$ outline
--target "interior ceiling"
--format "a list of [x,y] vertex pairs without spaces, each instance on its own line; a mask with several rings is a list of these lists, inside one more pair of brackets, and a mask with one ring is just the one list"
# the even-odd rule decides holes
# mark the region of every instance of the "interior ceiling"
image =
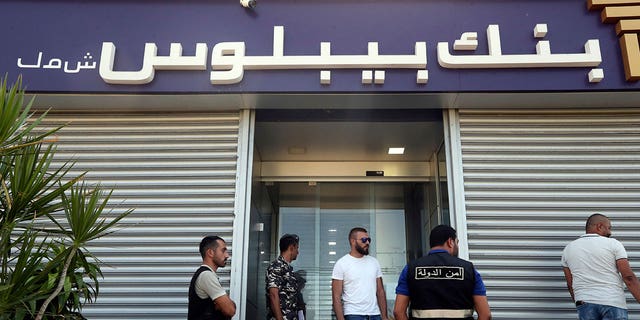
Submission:
[[[295,121],[297,122],[256,122],[255,140],[256,148],[261,161],[417,161],[428,161],[433,153],[441,144],[443,137],[443,126],[441,121],[397,122],[376,122],[354,121],[324,122]],[[405,147],[405,155],[391,155],[387,153],[389,147]]]

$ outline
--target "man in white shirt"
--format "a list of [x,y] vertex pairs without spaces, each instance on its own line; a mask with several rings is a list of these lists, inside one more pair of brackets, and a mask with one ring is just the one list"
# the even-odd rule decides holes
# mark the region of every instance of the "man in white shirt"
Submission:
[[387,308],[385,292],[383,286],[381,269],[377,260],[369,255],[369,247],[371,240],[365,228],[353,228],[348,235],[351,248],[350,252],[338,260],[334,266],[332,277],[332,301],[337,320],[387,320]]
[[628,315],[623,283],[625,284],[636,300],[640,302],[640,283],[630,267],[624,246],[618,241],[611,237],[611,222],[606,216],[596,213],[589,217],[586,224],[586,234],[568,244],[563,251],[562,264],[569,292],[576,305],[580,320],[628,320]]

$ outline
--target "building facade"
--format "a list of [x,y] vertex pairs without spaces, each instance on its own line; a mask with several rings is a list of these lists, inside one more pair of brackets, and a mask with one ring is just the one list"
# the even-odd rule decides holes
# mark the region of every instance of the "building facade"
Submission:
[[[304,291],[309,319],[331,319],[330,278],[332,264],[347,251],[347,232],[351,227],[365,226],[373,237],[372,251],[382,264],[389,303],[394,299],[395,281],[405,263],[428,250],[428,231],[438,223],[452,224],[459,232],[462,256],[472,260],[483,276],[495,319],[575,319],[575,310],[565,284],[559,259],[564,245],[584,232],[584,222],[591,213],[600,212],[612,217],[613,235],[626,245],[632,266],[640,269],[640,169],[640,94],[640,51],[634,19],[640,18],[640,1],[624,0],[312,1],[272,0],[247,9],[235,0],[152,1],[3,1],[0,20],[4,32],[0,68],[11,80],[21,74],[38,111],[49,110],[44,127],[68,124],[59,132],[58,162],[76,161],[76,172],[88,171],[87,179],[114,188],[114,211],[135,208],[123,229],[92,244],[92,249],[105,264],[99,299],[82,311],[90,319],[185,319],[189,279],[200,263],[197,244],[204,235],[218,234],[228,241],[232,257],[228,266],[220,270],[221,280],[238,306],[237,320],[264,318],[264,267],[277,256],[277,239],[284,233],[299,233],[302,253],[294,265],[306,280]],[[631,319],[640,319],[638,304],[629,296]],[[404,147],[404,154],[388,154],[389,147]]]

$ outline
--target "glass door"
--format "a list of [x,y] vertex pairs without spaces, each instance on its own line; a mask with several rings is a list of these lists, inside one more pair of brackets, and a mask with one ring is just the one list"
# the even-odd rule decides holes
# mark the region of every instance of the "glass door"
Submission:
[[[354,227],[365,227],[373,239],[370,249],[370,255],[377,258],[382,268],[389,310],[392,310],[398,276],[407,261],[405,221],[406,183],[357,183],[279,183],[277,189],[278,196],[277,211],[278,236],[287,233],[294,233],[300,235],[300,254],[293,264],[294,268],[305,280],[303,293],[307,309],[307,319],[332,319],[331,284],[331,275],[333,266],[338,259],[349,252],[348,232]],[[273,260],[277,256],[278,252],[272,252]]]

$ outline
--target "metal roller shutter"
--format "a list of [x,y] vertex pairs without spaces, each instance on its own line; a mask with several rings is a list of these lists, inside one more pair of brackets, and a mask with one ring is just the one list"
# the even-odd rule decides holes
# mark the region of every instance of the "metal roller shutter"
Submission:
[[[92,243],[90,248],[105,264],[97,303],[86,306],[82,313],[90,319],[186,319],[188,285],[192,274],[201,262],[197,247],[203,235],[214,234],[222,236],[231,248],[234,216],[234,204],[240,116],[238,112],[225,113],[90,113],[52,113],[47,116],[44,126],[53,127],[59,124],[69,123],[59,134],[57,160],[61,163],[72,159],[77,162],[73,174],[89,171],[86,180],[91,183],[100,182],[106,187],[115,189],[111,201],[115,212],[121,212],[127,208],[135,208],[135,212],[126,219],[128,226],[113,234]],[[225,266],[219,273],[223,286],[229,289],[231,268]]]
[[[583,233],[586,217],[597,211],[612,217],[613,235],[625,245],[633,268],[640,271],[640,128],[640,109],[605,110],[459,110],[458,114],[469,252],[469,256],[483,275],[495,319],[576,319],[576,314],[566,287],[560,263],[561,252],[565,245]],[[628,293],[629,310],[638,309],[638,305]],[[640,319],[638,313],[631,312],[631,319]]]

